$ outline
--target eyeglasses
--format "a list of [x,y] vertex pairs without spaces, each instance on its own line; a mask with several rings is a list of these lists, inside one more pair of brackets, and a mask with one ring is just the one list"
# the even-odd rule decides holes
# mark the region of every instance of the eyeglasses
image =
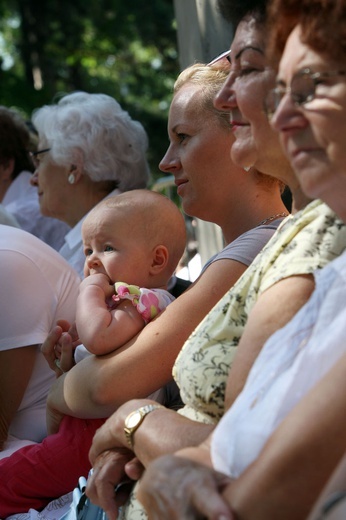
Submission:
[[51,148],[48,148],[40,150],[33,152],[29,152],[29,154],[35,167],[37,168],[39,164],[39,161],[37,157],[39,155],[47,152],[51,150]]
[[231,63],[231,50],[227,49],[229,50],[225,51],[218,55],[209,62],[208,65],[209,66],[213,65],[220,61],[224,59],[227,59],[228,62]]
[[269,91],[265,105],[267,114],[269,118],[273,116],[284,96],[288,94],[296,106],[302,106],[310,102],[315,98],[317,86],[321,83],[321,79],[342,75],[342,76],[346,75],[346,71],[314,72],[307,68],[299,72],[293,76],[290,87],[286,87],[279,85],[275,88]]

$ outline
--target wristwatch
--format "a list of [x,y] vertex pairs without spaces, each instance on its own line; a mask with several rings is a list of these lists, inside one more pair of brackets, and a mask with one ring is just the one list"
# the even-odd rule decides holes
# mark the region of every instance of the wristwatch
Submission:
[[155,410],[159,408],[163,408],[163,406],[159,404],[151,404],[140,407],[136,410],[132,412],[126,417],[124,425],[124,432],[128,443],[132,450],[134,444],[133,437],[135,432],[139,427],[143,421],[146,415]]

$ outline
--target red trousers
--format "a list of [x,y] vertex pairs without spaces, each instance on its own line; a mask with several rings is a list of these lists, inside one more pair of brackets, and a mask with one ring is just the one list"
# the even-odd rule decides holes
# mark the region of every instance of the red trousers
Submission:
[[105,419],[86,420],[65,416],[62,422],[58,433],[49,436],[40,444],[26,446],[18,450],[8,457],[0,460],[0,518],[5,518],[12,514],[26,512],[31,508],[41,510],[52,500],[72,491],[76,486],[81,475],[87,477],[90,467],[88,454],[94,434],[99,427],[104,423]]

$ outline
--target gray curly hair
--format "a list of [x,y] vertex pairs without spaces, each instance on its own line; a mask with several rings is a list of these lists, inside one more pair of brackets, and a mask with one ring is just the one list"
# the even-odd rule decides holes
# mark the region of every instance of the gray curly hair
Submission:
[[57,164],[65,166],[72,164],[78,164],[82,166],[83,170],[94,182],[107,181],[112,181],[116,183],[118,188],[123,191],[147,187],[149,179],[149,168],[146,156],[148,145],[148,137],[141,123],[132,119],[128,113],[124,111],[115,99],[105,94],[91,94],[83,92],[77,92],[63,96],[56,104],[42,106],[33,112],[32,120],[42,140],[50,147],[51,158]]

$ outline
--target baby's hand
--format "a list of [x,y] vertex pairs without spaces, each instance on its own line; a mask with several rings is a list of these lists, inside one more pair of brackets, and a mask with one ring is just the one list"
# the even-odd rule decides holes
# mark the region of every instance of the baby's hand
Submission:
[[77,332],[75,323],[71,324],[65,320],[57,320],[57,326],[53,328],[41,346],[41,350],[51,369],[55,371],[57,377],[61,377],[62,373],[68,371],[74,365],[73,352],[76,347],[80,343]]
[[108,276],[104,274],[100,273],[96,273],[88,276],[81,282],[80,287],[80,293],[85,289],[90,286],[96,286],[101,288],[105,294],[105,298],[110,297],[114,294],[114,284],[112,284]]

